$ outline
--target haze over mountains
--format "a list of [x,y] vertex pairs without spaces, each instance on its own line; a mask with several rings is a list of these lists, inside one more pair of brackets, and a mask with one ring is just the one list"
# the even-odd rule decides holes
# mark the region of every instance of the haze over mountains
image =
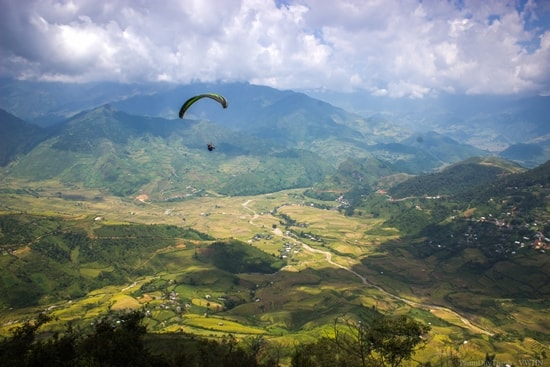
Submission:
[[[191,171],[203,171],[215,190],[236,193],[226,187],[242,186],[243,173],[259,178],[259,173],[272,172],[274,177],[266,180],[264,189],[271,190],[311,185],[320,178],[333,172],[345,159],[378,159],[392,166],[395,171],[413,174],[432,171],[445,165],[475,156],[496,154],[530,168],[542,163],[550,157],[550,110],[549,97],[536,97],[525,99],[442,96],[438,99],[410,100],[369,97],[356,94],[318,95],[334,105],[303,93],[241,83],[219,84],[198,84],[179,86],[164,84],[129,85],[108,83],[82,84],[43,83],[24,81],[7,81],[2,84],[0,107],[5,110],[1,116],[3,147],[1,162],[5,167],[12,159],[19,159],[9,170],[14,174],[33,177],[32,167],[41,168],[40,177],[53,177],[59,174],[81,180],[84,172],[103,161],[126,168],[140,179],[130,180],[132,184],[149,182],[154,175],[142,172],[145,166],[136,162],[137,140],[154,150],[169,148],[180,156],[169,160],[150,154],[143,154],[153,167],[166,165],[164,172],[177,172],[184,165]],[[228,110],[207,102],[195,104],[184,122],[177,118],[177,110],[188,96],[212,90],[222,94],[230,101]],[[45,170],[61,151],[73,166],[58,167],[56,172]],[[204,145],[211,140],[218,148],[213,156],[203,155]],[[230,171],[221,168],[229,162],[240,170]],[[117,181],[121,175],[104,174]],[[358,112],[349,112],[335,104],[347,107]],[[293,177],[282,181],[275,177]],[[156,172],[167,179],[171,176]]]

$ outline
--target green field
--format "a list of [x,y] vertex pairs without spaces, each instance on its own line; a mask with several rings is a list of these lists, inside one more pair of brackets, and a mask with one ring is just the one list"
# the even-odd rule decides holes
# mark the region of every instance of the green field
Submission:
[[[331,203],[304,197],[302,189],[245,197],[228,197],[211,193],[177,202],[158,202],[108,196],[99,191],[48,181],[37,187],[24,182],[4,182],[0,196],[0,213],[5,218],[16,215],[27,220],[34,230],[14,243],[4,243],[0,263],[4,287],[0,299],[0,333],[7,336],[11,328],[47,308],[57,319],[49,327],[59,330],[69,320],[85,325],[109,309],[143,309],[148,311],[146,322],[149,331],[162,333],[181,331],[216,337],[230,333],[239,337],[262,335],[286,345],[292,340],[312,340],[324,333],[338,316],[359,314],[369,308],[392,314],[407,314],[432,326],[430,343],[415,359],[434,362],[450,348],[469,360],[483,360],[486,353],[498,353],[498,360],[515,360],[520,356],[535,356],[549,345],[550,313],[547,288],[539,298],[496,298],[499,289],[509,287],[525,288],[532,279],[519,272],[526,264],[548,275],[549,256],[537,253],[526,253],[516,259],[499,263],[487,273],[455,277],[456,271],[482,256],[472,248],[444,263],[434,256],[422,259],[412,256],[395,228],[382,228],[383,218],[347,216],[334,209],[321,209]],[[89,253],[73,244],[77,241],[95,241]],[[30,274],[29,285],[22,287],[20,274]],[[200,238],[189,232],[180,232],[191,228],[210,237]],[[541,278],[541,287],[548,287]],[[25,188],[16,192],[10,188]]]

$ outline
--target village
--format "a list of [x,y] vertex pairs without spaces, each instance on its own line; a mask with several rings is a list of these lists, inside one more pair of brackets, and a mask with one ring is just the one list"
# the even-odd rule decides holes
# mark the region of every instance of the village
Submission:
[[[292,255],[300,252],[300,246],[295,243],[286,241],[283,245],[277,250],[279,254],[278,256],[282,259],[288,260]],[[253,236],[253,238],[247,242],[252,243],[252,241],[270,240],[274,237],[270,234],[258,233]],[[292,237],[294,236],[290,231],[286,231],[284,235]]]
[[[485,253],[489,248],[493,256],[508,258],[515,255],[522,249],[533,249],[544,255],[550,248],[550,238],[543,233],[544,221],[529,217],[529,221],[522,219],[516,207],[512,206],[497,217],[490,213],[478,216],[468,215],[470,216],[453,215],[448,218],[447,222],[454,222],[463,220],[468,223],[468,229],[465,233],[455,232],[448,233],[444,241],[439,236],[427,239],[426,245],[435,251],[448,249],[452,247],[475,246],[483,248]],[[447,198],[441,195],[427,195],[420,197],[408,197],[396,199],[389,195],[386,190],[378,189],[375,194],[386,197],[388,202],[400,202],[410,200],[420,200],[414,207],[417,211],[430,211],[421,204],[422,200],[439,200]],[[338,201],[343,202],[343,196]]]

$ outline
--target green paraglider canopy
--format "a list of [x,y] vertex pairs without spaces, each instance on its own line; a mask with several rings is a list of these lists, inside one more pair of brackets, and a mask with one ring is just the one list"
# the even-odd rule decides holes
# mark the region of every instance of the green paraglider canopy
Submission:
[[189,109],[189,107],[199,100],[203,98],[210,98],[220,103],[224,109],[227,108],[227,100],[222,96],[218,94],[212,93],[205,93],[207,94],[203,94],[197,95],[188,99],[182,106],[179,112],[179,117],[182,118],[187,110]]

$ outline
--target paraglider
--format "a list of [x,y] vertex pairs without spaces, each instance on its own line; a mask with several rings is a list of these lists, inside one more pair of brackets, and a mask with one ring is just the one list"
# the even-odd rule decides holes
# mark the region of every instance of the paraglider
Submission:
[[179,117],[182,118],[187,110],[189,109],[189,107],[199,100],[203,98],[210,98],[220,103],[224,109],[228,107],[227,101],[224,97],[218,94],[212,93],[208,93],[204,94],[200,94],[190,98],[186,101],[184,103],[181,108],[179,112]]
[[[190,98],[186,101],[184,103],[180,109],[179,116],[182,120],[185,113],[190,107],[192,105],[199,100],[203,98],[210,98],[216,101],[221,104],[224,109],[228,107],[227,100],[223,96],[218,94],[212,93],[204,93],[206,94],[201,94]],[[207,144],[207,150],[212,151],[216,148],[211,142]]]

